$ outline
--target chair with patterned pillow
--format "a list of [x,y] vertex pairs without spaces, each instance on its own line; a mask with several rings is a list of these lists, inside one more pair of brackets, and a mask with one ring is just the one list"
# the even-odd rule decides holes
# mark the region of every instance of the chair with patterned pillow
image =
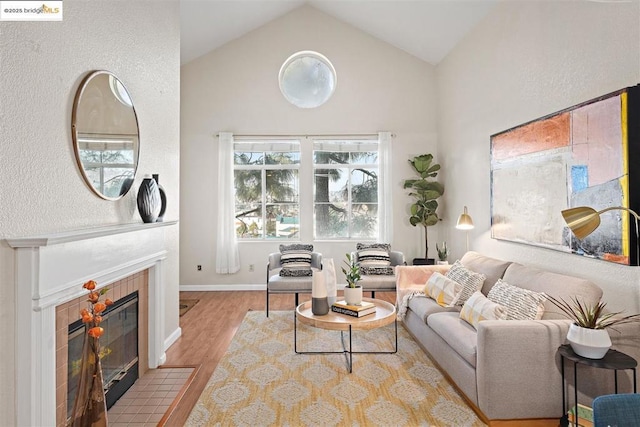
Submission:
[[299,293],[311,293],[312,287],[312,276],[313,272],[322,270],[322,254],[313,251],[313,245],[303,244],[292,244],[290,245],[280,245],[280,252],[270,253],[267,268],[266,305],[266,315],[268,318],[269,312],[269,295],[274,293],[295,295],[295,306],[297,307],[299,303]]
[[392,251],[390,244],[379,243],[369,244],[358,243],[356,247],[356,251],[351,254],[360,267],[361,275],[361,280],[357,283],[363,287],[363,292],[371,292],[371,297],[375,299],[375,292],[396,292],[396,282],[395,267],[399,265],[406,265],[404,254],[399,251]]

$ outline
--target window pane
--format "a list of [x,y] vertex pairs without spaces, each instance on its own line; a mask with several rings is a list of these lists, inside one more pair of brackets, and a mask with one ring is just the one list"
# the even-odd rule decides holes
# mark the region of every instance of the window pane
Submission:
[[349,163],[349,152],[340,152],[318,151],[314,151],[314,164],[345,164]]
[[351,152],[351,164],[378,164],[378,152]]
[[266,154],[265,163],[269,165],[279,164],[284,165],[296,164],[300,164],[300,152],[268,152],[264,154]]
[[241,203],[260,203],[262,199],[261,172],[260,170],[234,170],[234,179],[236,194],[236,204]]
[[299,187],[298,170],[288,169],[273,170],[267,169],[266,172],[266,202],[282,203],[286,202],[293,203],[297,203],[299,196]]
[[262,210],[259,204],[236,204],[236,235],[240,238],[261,238],[263,233],[262,220]]
[[377,170],[359,168],[352,171],[351,185],[352,197],[352,203],[367,202],[377,202],[378,198],[378,187]]
[[266,238],[299,238],[299,233],[300,229],[299,222],[299,205],[295,204],[289,204],[285,205],[267,205],[266,210]]
[[348,224],[347,203],[335,203],[331,204],[327,203],[315,203],[315,238],[344,238],[348,237]]
[[353,204],[352,206],[351,237],[356,238],[376,238],[378,233],[378,220],[377,216],[378,208],[378,204]]
[[264,152],[240,152],[236,151],[234,154],[234,164],[239,165],[260,165],[264,163]]
[[345,168],[338,168],[334,169],[316,169],[315,174],[315,202],[330,202],[339,203],[348,201],[348,178],[349,170]]

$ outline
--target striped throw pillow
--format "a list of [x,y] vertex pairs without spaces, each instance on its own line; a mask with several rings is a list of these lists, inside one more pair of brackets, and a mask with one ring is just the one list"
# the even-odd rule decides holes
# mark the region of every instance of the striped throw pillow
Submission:
[[451,307],[455,305],[462,291],[462,285],[459,283],[452,280],[437,272],[434,272],[430,277],[425,285],[424,292],[427,296],[435,300],[441,307]]
[[506,308],[490,300],[479,291],[475,291],[472,295],[464,304],[460,313],[460,318],[470,324],[476,329],[477,329],[479,322],[485,320],[505,320],[507,316],[507,312]]
[[489,292],[487,296],[490,300],[504,306],[507,310],[507,320],[537,320],[541,319],[544,312],[544,303],[547,299],[545,293],[539,293],[512,285],[499,279]]
[[375,267],[381,267],[390,266],[390,244],[379,243],[369,244],[357,243],[356,247],[358,255],[358,263],[360,266]]
[[[303,244],[293,244],[289,245],[280,245],[281,258],[281,262],[283,270],[306,270],[311,271],[311,264],[313,245]],[[291,276],[295,275],[299,276],[307,273],[293,272],[285,272],[286,276]]]
[[463,285],[463,289],[456,305],[462,306],[471,296],[475,292],[481,290],[482,287],[486,278],[483,274],[474,272],[468,269],[458,260],[457,260],[446,274],[446,277]]

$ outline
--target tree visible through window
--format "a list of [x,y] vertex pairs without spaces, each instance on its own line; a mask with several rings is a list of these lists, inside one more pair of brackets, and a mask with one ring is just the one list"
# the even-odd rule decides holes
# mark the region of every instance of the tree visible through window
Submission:
[[314,141],[313,161],[314,165],[314,207],[315,239],[344,239],[357,238],[376,239],[378,234],[378,158],[377,143],[370,141],[328,141]]
[[299,170],[300,158],[299,141],[266,141],[264,142],[236,142],[234,146],[234,176],[236,196],[236,235],[242,239],[299,238],[300,227],[299,182]]

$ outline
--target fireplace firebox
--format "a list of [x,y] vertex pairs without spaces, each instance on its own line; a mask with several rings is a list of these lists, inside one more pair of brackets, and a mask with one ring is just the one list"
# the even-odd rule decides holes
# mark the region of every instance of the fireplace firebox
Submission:
[[[100,339],[101,351],[100,357],[103,373],[103,380],[106,397],[107,410],[135,383],[139,376],[138,362],[138,292],[134,292],[118,300],[104,312],[101,326],[104,328],[104,333]],[[86,333],[86,325],[79,320],[69,325],[68,345],[67,404],[67,414],[71,414],[77,390],[84,339]]]

